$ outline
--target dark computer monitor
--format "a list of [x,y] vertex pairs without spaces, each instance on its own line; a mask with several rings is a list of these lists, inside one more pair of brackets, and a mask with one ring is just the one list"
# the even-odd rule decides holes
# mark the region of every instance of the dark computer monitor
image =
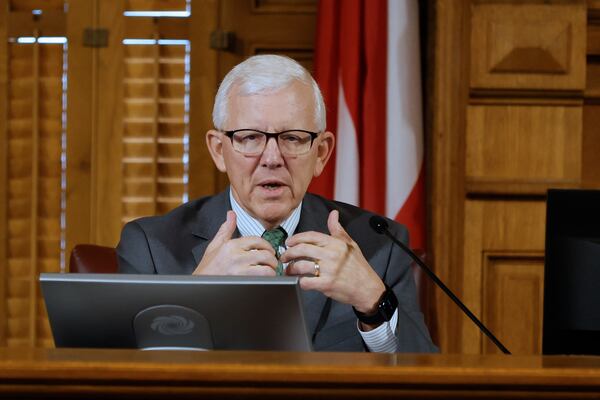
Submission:
[[260,350],[311,351],[311,341],[306,329],[298,277],[261,277],[98,274],[69,274],[45,273],[40,275],[40,282],[56,347],[171,349]]
[[600,190],[564,190],[552,189],[548,191],[547,206],[544,290],[543,354],[577,354],[600,355]]

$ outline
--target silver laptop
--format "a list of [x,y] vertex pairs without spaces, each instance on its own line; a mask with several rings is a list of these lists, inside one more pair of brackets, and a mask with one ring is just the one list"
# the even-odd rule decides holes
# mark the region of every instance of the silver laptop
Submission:
[[311,351],[311,342],[305,326],[298,277],[213,277],[158,275],[94,274],[66,274],[44,273],[39,276],[56,347],[74,347],[164,349],[270,350],[293,351]]

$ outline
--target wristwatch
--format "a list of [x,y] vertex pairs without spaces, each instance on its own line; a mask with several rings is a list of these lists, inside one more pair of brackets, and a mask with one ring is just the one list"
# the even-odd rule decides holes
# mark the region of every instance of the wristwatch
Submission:
[[398,305],[398,301],[396,296],[392,289],[385,283],[385,291],[378,302],[376,313],[368,315],[358,311],[353,306],[353,310],[360,322],[369,325],[379,325],[392,319],[392,317]]

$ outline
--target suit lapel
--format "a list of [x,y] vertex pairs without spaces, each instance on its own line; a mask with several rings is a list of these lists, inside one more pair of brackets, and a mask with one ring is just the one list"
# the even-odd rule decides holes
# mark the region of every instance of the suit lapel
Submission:
[[[301,216],[298,225],[296,229],[296,233],[314,231],[329,234],[327,226],[327,218],[330,210],[323,204],[325,203],[318,201],[313,195],[307,194],[303,199]],[[308,332],[313,334],[323,311],[327,298],[322,292],[314,291],[302,291],[302,296]]]

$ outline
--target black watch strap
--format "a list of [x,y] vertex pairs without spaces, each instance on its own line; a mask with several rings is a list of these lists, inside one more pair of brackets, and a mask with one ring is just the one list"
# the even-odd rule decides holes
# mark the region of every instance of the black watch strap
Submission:
[[392,289],[386,284],[385,286],[386,290],[385,291],[379,300],[377,307],[377,311],[373,314],[368,315],[358,311],[353,306],[353,310],[358,319],[363,323],[369,325],[379,325],[392,319],[392,317],[398,305],[398,301],[396,296]]

